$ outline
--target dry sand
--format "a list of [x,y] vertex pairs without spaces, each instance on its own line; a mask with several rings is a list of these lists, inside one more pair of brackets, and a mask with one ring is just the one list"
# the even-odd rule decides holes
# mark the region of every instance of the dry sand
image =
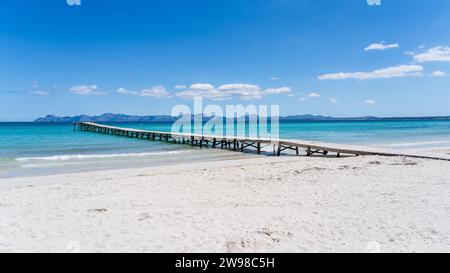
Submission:
[[243,252],[432,252],[437,251],[450,252],[450,162],[392,157],[371,157],[328,158],[320,157],[256,157],[247,159],[144,168],[7,179],[0,180],[0,252]]

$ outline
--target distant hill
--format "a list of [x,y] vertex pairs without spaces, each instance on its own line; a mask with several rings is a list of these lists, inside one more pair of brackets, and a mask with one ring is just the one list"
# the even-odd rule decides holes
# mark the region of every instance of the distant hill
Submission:
[[174,121],[178,119],[176,117],[172,117],[168,115],[143,116],[141,116],[118,114],[107,113],[102,115],[96,116],[81,115],[77,116],[67,116],[63,117],[52,115],[48,115],[44,117],[36,119],[34,122],[49,123],[62,123],[85,122],[161,122]]
[[[140,116],[120,114],[107,113],[97,116],[80,115],[78,116],[67,116],[63,117],[52,115],[36,119],[34,122],[49,123],[62,123],[85,122],[158,122],[171,122],[175,121],[179,118],[166,115]],[[280,121],[361,121],[368,120],[366,121],[387,120],[450,120],[450,116],[417,117],[377,117],[371,116],[357,117],[339,118],[327,116],[315,115],[294,115],[290,116],[280,117]],[[210,119],[206,117],[205,120]]]
[[315,115],[295,115],[293,116],[280,117],[280,120],[287,121],[368,121],[399,120],[450,120],[450,116],[439,116],[417,117],[379,117],[373,116],[351,117],[334,117]]

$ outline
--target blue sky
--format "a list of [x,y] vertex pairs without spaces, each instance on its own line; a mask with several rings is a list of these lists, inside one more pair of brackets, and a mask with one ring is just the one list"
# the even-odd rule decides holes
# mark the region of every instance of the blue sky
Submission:
[[280,104],[281,115],[300,114],[317,114],[337,116],[359,116],[363,115],[400,116],[450,115],[450,0],[381,0],[381,6],[369,6],[366,0],[204,0],[118,1],[81,0],[81,5],[68,5],[65,0],[3,0],[0,15],[0,121],[26,121],[48,114],[64,115],[95,114],[110,112],[132,114],[168,114],[173,106],[181,103],[190,105],[194,95],[201,95],[211,104]]

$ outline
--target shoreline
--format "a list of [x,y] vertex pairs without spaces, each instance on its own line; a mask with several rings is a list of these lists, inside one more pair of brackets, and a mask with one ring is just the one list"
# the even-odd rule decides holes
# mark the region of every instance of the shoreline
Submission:
[[[16,126],[0,124],[0,136],[3,145],[0,154],[0,179],[14,177],[45,175],[55,173],[72,173],[97,170],[107,170],[172,164],[176,161],[188,162],[192,161],[221,160],[220,152],[207,149],[197,150],[190,155],[187,151],[194,147],[168,144],[164,142],[142,141],[142,139],[109,136],[101,134],[80,133],[73,131],[72,124],[52,124],[48,126],[44,124]],[[440,147],[449,146],[448,129],[447,123],[435,123],[431,121],[414,125],[404,121],[396,127],[381,125],[365,125],[361,128],[352,125],[340,126],[331,125],[330,131],[325,127],[301,123],[280,124],[284,133],[279,136],[284,140],[292,139],[295,145],[306,144],[320,144],[324,147],[338,152],[335,148],[347,148],[351,150],[399,153],[410,151],[410,153],[423,153],[428,150],[434,150],[441,154]],[[135,123],[133,130],[164,131],[168,129],[169,124],[163,123],[159,125]],[[290,152],[288,145],[282,144],[281,153]],[[441,153],[450,160],[450,147]],[[237,153],[233,156],[225,155],[224,157],[238,158],[242,156]],[[420,125],[427,129],[421,132],[415,129]],[[217,159],[213,159],[209,154],[219,154]],[[33,139],[18,137],[25,134]],[[301,155],[306,148],[299,146]],[[252,156],[252,152],[246,151],[245,156]],[[303,141],[299,139],[308,139],[317,141]],[[154,153],[167,153],[160,156]],[[245,145],[251,143],[243,141]],[[247,149],[253,148],[247,145]],[[430,156],[436,157],[436,154]]]
[[[23,172],[7,173],[0,176],[0,185],[4,180],[8,180],[18,178],[25,178],[42,177],[58,175],[73,175],[86,173],[107,172],[118,170],[122,170],[146,168],[153,168],[175,166],[206,162],[229,161],[255,157],[259,157],[258,155],[250,154],[241,154],[228,152],[229,154],[216,155],[212,154],[209,158],[205,157],[201,158],[197,158],[189,160],[167,161],[143,162],[133,166],[134,162],[128,162],[119,166],[116,164],[102,162],[103,166],[86,166],[80,169],[69,169],[66,167],[55,167],[52,169]],[[88,161],[83,163],[87,165]]]
[[450,250],[450,223],[448,193],[450,189],[450,162],[398,157],[365,156],[336,158],[326,157],[263,157],[126,169],[3,179],[0,187],[0,252],[117,252],[367,252],[374,251],[389,252],[429,252]]
[[[117,169],[130,169],[148,167],[161,167],[175,165],[196,163],[212,161],[237,160],[244,158],[272,157],[272,147],[265,147],[259,156],[255,151],[247,151],[243,152],[224,149],[210,148],[189,149],[189,150],[178,149],[162,151],[159,150],[153,151],[147,149],[141,152],[127,153],[119,154],[115,153],[107,154],[93,154],[87,155],[73,154],[39,157],[32,157],[15,159],[16,162],[22,162],[27,164],[23,166],[19,165],[0,175],[0,180],[23,177],[47,176],[53,173],[62,174],[70,174],[101,171],[109,171]],[[395,152],[401,154],[397,156],[388,155],[385,157],[401,157],[405,155],[409,158],[415,158],[415,155],[429,157],[423,159],[434,160],[446,160],[450,161],[450,146],[433,147],[406,149],[392,149],[384,150],[376,146],[366,145],[349,146],[369,150],[386,151],[390,153]],[[84,167],[71,169],[64,165],[56,166],[46,169],[32,163],[28,164],[26,160],[31,160],[42,161],[37,163],[55,163],[62,162],[84,164]],[[164,156],[177,155],[182,156],[174,160],[172,157],[167,160],[143,161],[139,161],[139,159],[151,158],[145,155],[158,155],[160,154]],[[304,151],[300,151],[300,155],[296,156],[294,151],[282,154],[283,157],[305,157]],[[81,161],[85,158],[90,159],[103,160],[101,165],[94,165],[95,161]],[[34,166],[27,172],[23,167]],[[123,159],[120,161],[104,161],[111,159]],[[344,155],[341,157],[353,157],[353,155]],[[124,159],[128,160],[126,164],[122,164]],[[320,156],[326,158],[336,156],[326,156]],[[176,146],[190,146],[184,145],[176,144]],[[335,144],[338,145],[346,145],[344,144]],[[20,171],[20,166],[23,171]],[[34,169],[36,165],[37,169]]]

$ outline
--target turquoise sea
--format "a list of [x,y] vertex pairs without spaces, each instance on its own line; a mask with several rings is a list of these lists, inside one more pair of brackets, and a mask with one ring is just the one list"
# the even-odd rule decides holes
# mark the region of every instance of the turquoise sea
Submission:
[[[84,132],[74,131],[72,124],[12,123],[0,123],[0,178],[23,175],[48,174],[84,170],[112,169],[128,167],[171,164],[175,162],[213,160],[228,158],[236,158],[249,156],[220,150],[201,149],[187,145],[178,145]],[[437,147],[450,147],[450,121],[347,121],[325,122],[280,122],[280,138],[293,139],[314,140],[327,142],[374,146],[378,147],[398,149],[432,148]],[[172,123],[115,123],[116,126],[163,131],[170,131]]]

